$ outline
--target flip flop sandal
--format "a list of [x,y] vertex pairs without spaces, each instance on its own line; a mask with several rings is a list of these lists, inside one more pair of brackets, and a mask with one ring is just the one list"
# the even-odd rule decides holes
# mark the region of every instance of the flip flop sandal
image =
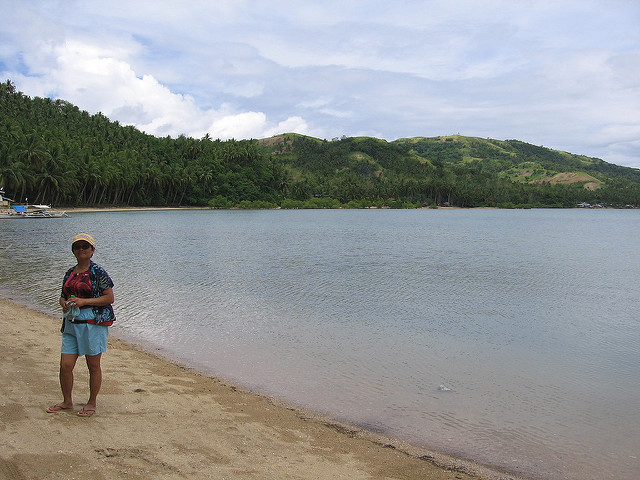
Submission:
[[54,413],[66,410],[73,410],[73,407],[65,407],[61,405],[63,404],[56,404],[47,408],[46,411],[48,413]]

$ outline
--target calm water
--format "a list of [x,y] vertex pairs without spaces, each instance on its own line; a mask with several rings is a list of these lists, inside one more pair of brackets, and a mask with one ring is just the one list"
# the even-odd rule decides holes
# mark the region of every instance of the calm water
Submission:
[[640,211],[544,210],[349,210],[329,211],[241,211],[121,212],[76,214],[67,219],[0,221],[0,244],[13,246],[0,259],[0,292],[46,311],[55,312],[62,274],[74,261],[68,244],[74,232],[89,231],[99,243],[95,258],[115,280],[117,322],[111,333],[158,350],[170,357],[261,392],[419,445],[540,479],[636,479],[640,470],[640,254]]

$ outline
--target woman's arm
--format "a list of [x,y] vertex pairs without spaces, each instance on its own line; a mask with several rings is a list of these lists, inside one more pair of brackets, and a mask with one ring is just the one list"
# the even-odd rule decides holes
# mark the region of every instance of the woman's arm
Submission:
[[88,306],[92,306],[99,307],[110,305],[114,303],[114,294],[112,288],[104,289],[102,296],[94,298],[81,298],[75,297],[72,299],[78,307]]

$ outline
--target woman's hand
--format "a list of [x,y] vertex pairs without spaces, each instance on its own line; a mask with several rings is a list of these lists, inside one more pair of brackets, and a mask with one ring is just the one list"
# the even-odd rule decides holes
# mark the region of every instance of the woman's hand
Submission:
[[86,299],[85,299],[75,296],[65,300],[61,297],[60,305],[61,303],[63,310],[63,312],[66,312],[72,308],[76,307],[80,308],[82,306],[86,304]]
[[74,297],[70,299],[69,299],[67,303],[67,307],[70,308],[77,307],[79,308],[87,304],[86,300],[89,300],[87,299],[78,297]]

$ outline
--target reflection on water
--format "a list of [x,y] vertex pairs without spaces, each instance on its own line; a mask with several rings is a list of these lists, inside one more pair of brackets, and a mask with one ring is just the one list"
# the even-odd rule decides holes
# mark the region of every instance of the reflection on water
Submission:
[[39,221],[3,221],[1,242],[13,244],[11,258],[0,259],[0,288],[54,312],[62,275],[73,259],[68,242],[76,231],[91,231],[99,242],[95,259],[114,277],[118,318],[114,334],[162,350],[166,355],[282,399],[422,445],[542,479],[632,479],[638,470],[640,378],[637,361],[640,339],[637,287],[640,275],[637,247],[640,225],[637,211],[576,211],[422,210],[416,211],[209,211],[76,214],[70,219]]

